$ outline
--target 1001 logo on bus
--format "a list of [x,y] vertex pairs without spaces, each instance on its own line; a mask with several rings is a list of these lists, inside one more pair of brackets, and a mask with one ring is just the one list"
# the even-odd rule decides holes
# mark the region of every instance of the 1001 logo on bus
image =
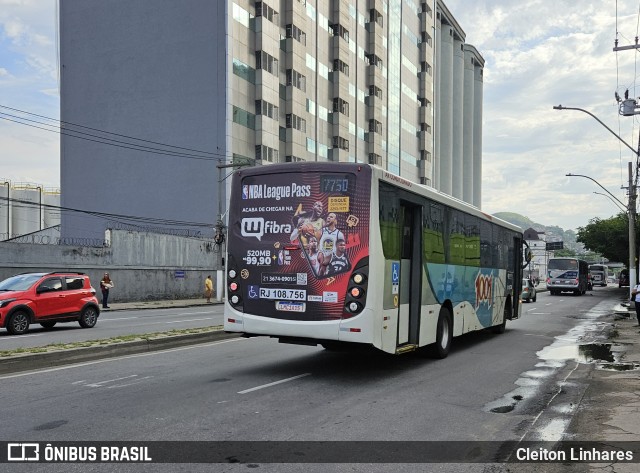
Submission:
[[487,308],[491,308],[493,301],[493,279],[494,281],[493,273],[483,274],[482,272],[478,272],[475,281],[476,309],[477,309],[483,304],[487,306]]
[[292,226],[289,224],[279,224],[275,221],[271,220],[266,221],[260,217],[256,218],[243,218],[241,222],[241,235],[245,237],[254,237],[261,241],[262,237],[266,234],[292,233]]

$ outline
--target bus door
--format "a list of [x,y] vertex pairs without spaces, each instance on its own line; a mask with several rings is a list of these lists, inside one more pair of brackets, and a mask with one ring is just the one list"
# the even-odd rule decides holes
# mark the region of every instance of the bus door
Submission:
[[422,207],[406,201],[401,201],[401,213],[402,217],[401,230],[401,255],[399,281],[399,303],[397,341],[398,347],[409,344],[409,346],[418,344],[420,313],[421,304],[422,264],[421,266]]
[[[511,319],[517,319],[520,315],[520,295],[522,291],[522,282],[524,269],[530,262],[532,255],[528,246],[523,239],[516,235],[513,237],[514,255],[513,267],[509,268],[514,272],[509,279],[509,271],[507,274],[507,293],[510,293],[512,297],[512,306]],[[525,258],[524,251],[528,252],[527,253]],[[511,290],[509,290],[509,286],[511,286]]]

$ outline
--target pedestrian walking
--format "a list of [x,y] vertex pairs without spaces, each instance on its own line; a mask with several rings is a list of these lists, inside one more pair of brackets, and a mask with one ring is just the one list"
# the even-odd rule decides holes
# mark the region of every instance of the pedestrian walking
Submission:
[[213,289],[213,283],[210,275],[208,275],[205,281],[205,292],[206,302],[209,303],[211,302],[212,293]]
[[102,293],[102,308],[110,308],[108,305],[109,290],[114,287],[114,284],[108,273],[104,273],[104,277],[100,282],[100,286]]
[[632,298],[635,304],[636,317],[638,322],[639,327],[640,325],[640,284],[637,284],[632,290],[631,292]]

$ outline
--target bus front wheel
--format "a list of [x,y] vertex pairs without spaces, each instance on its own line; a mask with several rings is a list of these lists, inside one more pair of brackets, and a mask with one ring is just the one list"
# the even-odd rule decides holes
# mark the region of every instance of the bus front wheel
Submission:
[[453,334],[453,326],[451,313],[449,309],[445,307],[442,307],[438,318],[436,337],[436,342],[431,348],[431,355],[435,358],[441,359],[446,358],[450,350]]

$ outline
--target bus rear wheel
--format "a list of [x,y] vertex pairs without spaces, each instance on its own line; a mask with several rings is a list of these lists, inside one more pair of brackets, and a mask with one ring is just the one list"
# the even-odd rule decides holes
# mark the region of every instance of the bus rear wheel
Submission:
[[430,355],[435,358],[440,359],[446,358],[449,353],[453,336],[453,329],[452,316],[450,311],[447,307],[442,307],[439,314],[436,332],[436,343],[430,347]]
[[512,302],[508,301],[505,303],[505,307],[503,313],[503,320],[501,324],[492,327],[491,329],[493,333],[497,334],[501,334],[505,332],[506,330],[506,324],[507,318],[511,318],[511,303]]

